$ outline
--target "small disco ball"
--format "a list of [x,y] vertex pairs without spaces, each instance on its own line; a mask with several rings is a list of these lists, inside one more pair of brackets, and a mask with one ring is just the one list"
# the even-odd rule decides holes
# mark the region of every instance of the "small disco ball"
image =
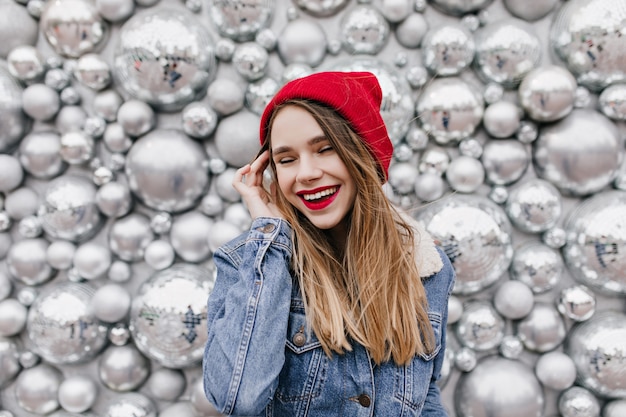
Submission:
[[212,273],[201,267],[189,264],[178,264],[158,272],[141,285],[132,304],[129,328],[136,345],[142,353],[166,367],[181,368],[196,364],[201,360],[207,337],[206,328],[207,300],[213,285]]
[[90,305],[94,294],[94,289],[86,284],[67,282],[48,286],[48,291],[37,298],[29,310],[27,321],[27,333],[34,346],[36,352],[45,360],[54,364],[71,364],[83,362],[94,358],[106,344],[108,327],[94,316]]

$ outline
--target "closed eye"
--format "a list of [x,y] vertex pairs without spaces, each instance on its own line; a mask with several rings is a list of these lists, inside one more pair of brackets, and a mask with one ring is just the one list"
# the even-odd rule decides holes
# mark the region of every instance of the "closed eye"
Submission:
[[328,151],[332,151],[335,149],[332,146],[328,145],[323,147],[317,152],[321,153],[330,152]]

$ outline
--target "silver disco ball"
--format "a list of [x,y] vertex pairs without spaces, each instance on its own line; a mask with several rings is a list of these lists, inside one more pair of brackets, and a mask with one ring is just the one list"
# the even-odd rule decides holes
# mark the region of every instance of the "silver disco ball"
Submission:
[[553,19],[550,34],[551,47],[564,62],[567,67],[577,78],[578,82],[596,91],[600,91],[609,85],[626,81],[626,67],[624,63],[626,56],[623,35],[626,19],[626,0],[575,0],[563,2]]
[[147,356],[164,366],[172,368],[181,368],[198,364],[202,357],[207,337],[206,326],[207,300],[213,285],[212,273],[198,266],[187,264],[178,264],[158,272],[141,285],[132,304],[129,329],[138,349]]
[[503,210],[487,198],[475,195],[453,195],[430,205],[416,215],[417,220],[423,222],[427,230],[445,251],[452,262],[457,274],[457,279],[454,289],[454,294],[468,294],[475,293],[489,286],[498,280],[510,265],[513,255],[511,240],[511,226],[507,217]]
[[626,314],[614,311],[606,311],[598,313],[588,320],[573,327],[568,336],[565,346],[565,352],[573,359],[577,369],[578,382],[602,397],[611,398],[626,398]]
[[187,104],[204,94],[216,70],[213,39],[210,34],[191,13],[183,9],[166,9],[154,10],[148,9],[136,14],[123,25],[119,34],[119,41],[115,52],[114,65],[114,74],[120,87],[128,94],[134,98],[148,103],[166,111],[180,110]]
[[45,360],[54,364],[72,364],[87,361],[98,355],[107,342],[107,335],[108,327],[94,316],[90,305],[94,294],[93,288],[86,284],[65,282],[48,287],[46,292],[38,297],[30,308],[27,320],[27,333],[34,346],[36,352]]
[[584,201],[572,212],[565,226],[568,238],[567,242],[563,249],[563,253],[566,264],[575,279],[592,288],[614,295],[626,295],[626,259],[622,256],[626,248],[626,192],[616,190],[600,193]]

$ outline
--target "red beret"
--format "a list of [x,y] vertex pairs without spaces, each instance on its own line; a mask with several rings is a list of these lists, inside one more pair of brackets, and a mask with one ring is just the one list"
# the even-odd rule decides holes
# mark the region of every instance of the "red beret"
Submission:
[[268,124],[273,112],[277,106],[291,99],[307,99],[320,102],[334,109],[348,121],[354,130],[364,141],[377,162],[384,178],[388,178],[388,170],[393,151],[393,146],[389,138],[385,124],[380,113],[380,108],[382,100],[382,91],[376,76],[369,72],[320,72],[305,77],[296,79],[287,83],[279,90],[266,107],[261,118],[260,127],[260,140],[263,145],[269,127]]

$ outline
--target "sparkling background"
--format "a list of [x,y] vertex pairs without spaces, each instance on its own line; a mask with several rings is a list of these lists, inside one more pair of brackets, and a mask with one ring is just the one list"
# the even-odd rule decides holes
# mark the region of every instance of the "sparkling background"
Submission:
[[212,250],[250,226],[249,215],[229,183],[234,171],[257,153],[259,113],[284,81],[318,70],[370,70],[379,77],[384,95],[382,112],[396,149],[386,188],[391,199],[421,220],[452,258],[459,278],[450,305],[447,360],[441,385],[444,402],[451,416],[626,416],[626,257],[626,174],[623,121],[626,117],[626,2],[622,0],[473,0],[271,1],[237,0],[218,2],[163,0],[47,0],[0,0],[0,406],[0,416],[70,415],[137,416],[218,416],[202,395],[199,362],[206,329],[205,304],[214,276]]

